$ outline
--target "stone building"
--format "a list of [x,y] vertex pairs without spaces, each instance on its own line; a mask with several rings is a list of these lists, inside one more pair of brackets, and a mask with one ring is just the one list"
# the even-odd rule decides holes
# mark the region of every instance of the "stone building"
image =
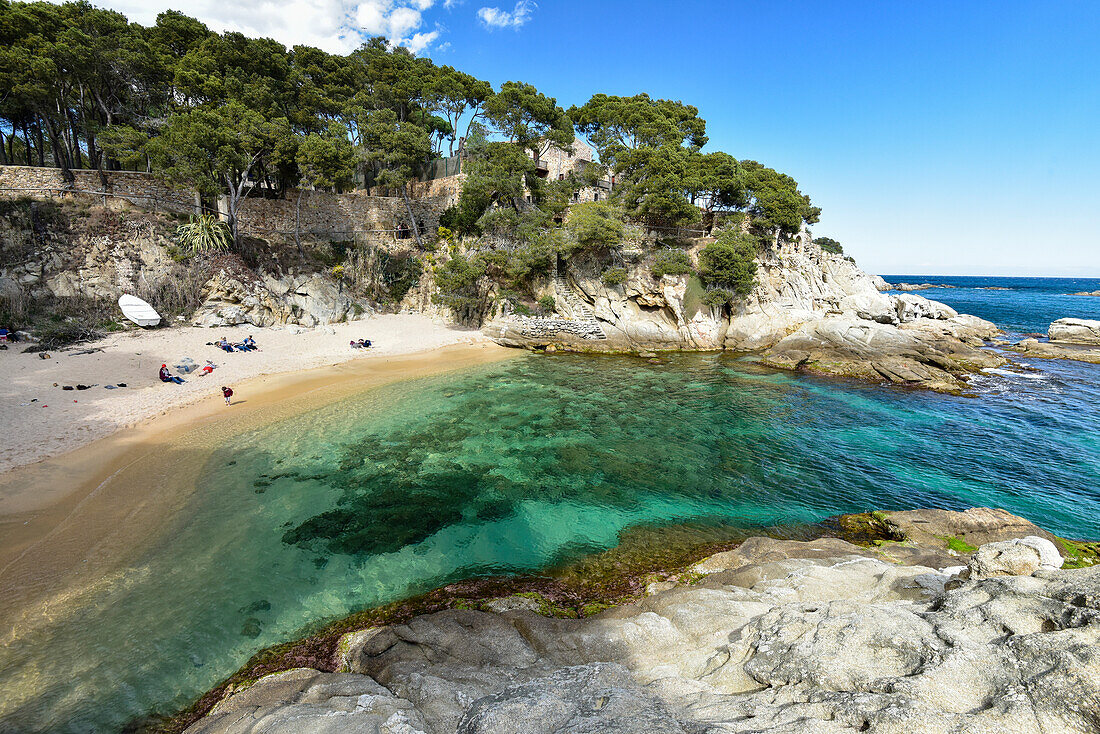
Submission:
[[[575,139],[572,146],[572,151],[567,151],[550,144],[536,159],[536,169],[539,176],[548,180],[563,180],[570,172],[583,170],[585,166],[592,165],[595,159],[593,148],[583,141]],[[579,202],[604,200],[609,196],[614,178],[601,179],[595,187],[587,187],[574,193],[572,201]]]

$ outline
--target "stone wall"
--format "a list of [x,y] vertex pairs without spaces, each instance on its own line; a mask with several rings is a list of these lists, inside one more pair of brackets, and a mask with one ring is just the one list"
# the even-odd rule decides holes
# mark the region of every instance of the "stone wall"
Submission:
[[107,195],[113,199],[125,199],[139,207],[190,214],[196,211],[195,193],[188,190],[173,189],[151,174],[141,172],[121,171],[105,172],[106,186],[102,183],[99,170],[73,170],[74,181],[71,185],[63,180],[60,169],[44,167],[14,166],[0,166],[0,198],[7,199],[24,197],[39,198],[60,198],[74,194]]
[[[107,186],[103,185],[98,170],[74,170],[74,183],[66,184],[57,168],[17,166],[0,166],[0,198],[60,198],[77,194],[104,196],[106,201],[126,200],[139,207],[188,214],[198,212],[194,191],[173,189],[151,174],[126,171],[105,172]],[[403,236],[410,223],[402,197],[378,196],[362,190],[341,194],[307,190],[302,193],[300,230],[303,236],[330,239],[351,239],[380,244]],[[297,191],[291,190],[285,199],[248,198],[243,202],[238,213],[241,233],[263,237],[293,237],[298,206]],[[457,200],[463,176],[456,176],[428,182],[414,182],[411,206],[422,233],[435,236],[439,214]],[[227,208],[223,197],[218,206],[224,217]]]
[[[417,199],[428,199],[437,200],[433,203],[442,208],[457,204],[466,175],[461,173],[453,176],[443,177],[428,181],[415,181],[411,183],[410,196]],[[391,190],[380,187],[373,187],[367,192],[375,196],[390,196],[396,193]]]
[[[297,191],[290,191],[285,199],[246,199],[238,211],[239,226],[243,232],[267,238],[275,236],[294,237],[296,215],[300,210],[300,230],[303,236],[325,239],[344,240],[380,244],[412,236],[405,201],[399,197],[372,196],[363,190],[340,194],[303,190],[299,211]],[[439,215],[445,207],[441,199],[411,199],[410,204],[422,235],[434,237],[438,226]]]

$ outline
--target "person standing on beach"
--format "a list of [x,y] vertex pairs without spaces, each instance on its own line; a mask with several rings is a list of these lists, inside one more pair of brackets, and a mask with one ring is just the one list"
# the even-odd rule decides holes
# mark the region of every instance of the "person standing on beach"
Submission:
[[231,398],[233,394],[233,390],[226,386],[222,386],[221,388],[225,401],[225,403],[228,407],[231,403]]

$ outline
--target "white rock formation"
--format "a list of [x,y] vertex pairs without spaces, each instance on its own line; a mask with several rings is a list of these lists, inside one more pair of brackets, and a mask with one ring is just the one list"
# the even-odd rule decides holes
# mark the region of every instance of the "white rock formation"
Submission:
[[1090,345],[1100,345],[1100,321],[1072,318],[1063,318],[1052,323],[1048,330],[1048,336],[1051,341]]
[[676,732],[823,734],[869,731],[882,734],[1092,732],[1100,718],[1100,570],[1041,570],[1041,559],[1055,561],[1042,538],[1026,538],[1003,548],[983,546],[974,559],[1003,558],[1007,552],[1025,554],[1035,562],[1001,564],[996,576],[945,583],[955,569],[897,565],[867,556],[867,551],[837,540],[804,543],[755,538],[698,566],[708,574],[698,583],[674,586],[635,603],[580,620],[548,618],[518,607],[499,613],[454,610],[413,618],[409,623],[378,628],[349,637],[343,651],[344,673],[297,669],[264,678],[246,690],[232,694],[187,731],[191,734],[242,732],[395,732],[437,734],[555,734],[567,732]]
[[570,318],[538,322],[520,317],[501,318],[486,325],[484,331],[499,342],[511,346],[541,347],[554,344],[582,351],[714,350],[763,351],[765,361],[780,368],[797,368],[869,379],[884,379],[951,391],[963,389],[967,372],[1005,363],[1002,357],[976,348],[999,331],[995,325],[972,316],[962,316],[946,305],[912,294],[890,295],[879,292],[883,279],[867,274],[845,257],[821,251],[805,233],[760,255],[754,290],[736,304],[728,317],[702,304],[699,294],[691,294],[688,276],[652,277],[648,264],[639,257],[627,263],[628,278],[622,286],[606,286],[595,274],[569,270],[567,283],[589,306],[605,339],[580,338]]
[[267,273],[260,279],[244,274],[232,274],[223,269],[213,276],[204,287],[202,304],[191,319],[195,326],[221,327],[248,324],[259,326],[292,323],[308,326],[334,323],[348,319],[352,313],[352,302],[331,280],[319,274],[296,276],[290,275],[279,278]]

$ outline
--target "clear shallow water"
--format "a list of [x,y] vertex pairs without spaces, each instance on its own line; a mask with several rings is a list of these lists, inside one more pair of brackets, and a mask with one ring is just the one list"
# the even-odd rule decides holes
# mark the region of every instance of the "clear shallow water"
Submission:
[[[471,576],[529,570],[612,546],[623,528],[638,524],[706,520],[745,526],[811,522],[837,513],[880,508],[1003,506],[1066,536],[1100,537],[1100,367],[1034,359],[1035,372],[998,371],[976,379],[977,400],[771,372],[724,355],[678,355],[660,366],[629,358],[558,355],[525,357],[448,376],[391,386],[239,437],[211,457],[187,513],[163,543],[97,592],[82,607],[0,650],[0,730],[113,731],[135,717],[184,705],[239,667],[257,649],[295,636],[304,626]],[[1005,308],[1004,291],[945,290],[941,300],[970,297],[980,316]],[[1017,319],[1016,327],[1079,312],[1047,313],[1039,307]]]

